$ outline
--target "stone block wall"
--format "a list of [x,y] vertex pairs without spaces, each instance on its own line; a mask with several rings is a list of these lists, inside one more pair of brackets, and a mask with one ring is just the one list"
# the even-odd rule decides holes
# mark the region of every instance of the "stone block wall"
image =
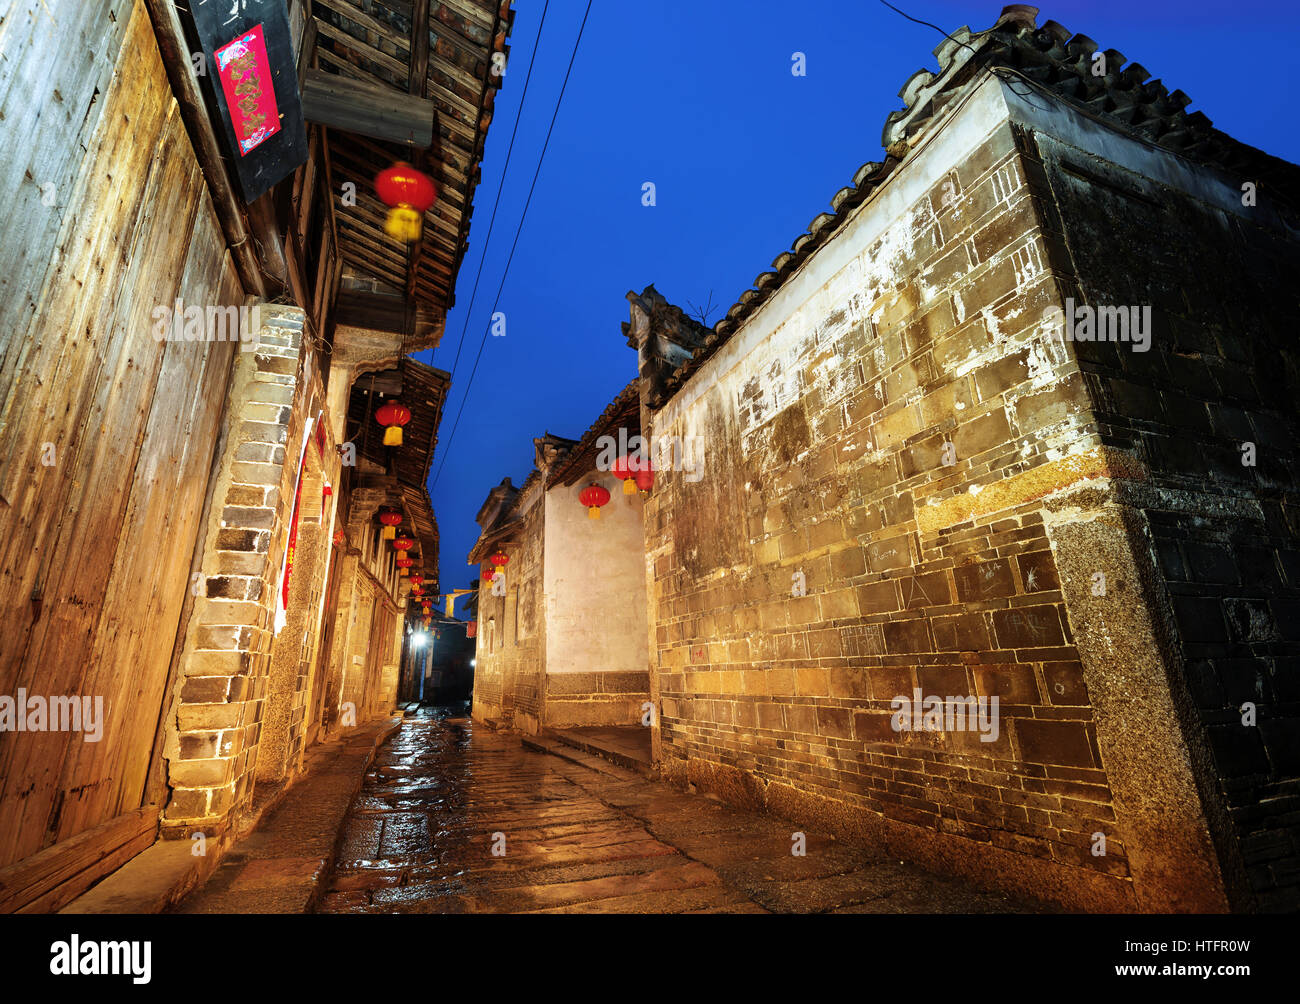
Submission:
[[341,504],[347,511],[344,543],[339,546],[335,573],[338,578],[338,591],[328,641],[329,651],[322,656],[325,672],[322,722],[328,735],[390,713],[396,704],[404,609],[407,602],[391,542],[383,540],[375,516],[381,506],[396,504],[393,486],[386,478],[359,473]]
[[252,795],[274,633],[275,597],[284,556],[305,419],[319,408],[324,396],[312,356],[302,350],[303,312],[297,308],[263,304],[260,308],[262,326],[256,350],[236,354],[224,423],[222,461],[212,485],[213,498],[202,567],[203,580],[186,633],[181,669],[168,720],[164,752],[171,795],[163,815],[163,835],[180,837],[197,828],[212,833],[222,829],[231,811],[246,804]]
[[1294,332],[1295,279],[1300,267],[1295,221],[1283,222],[1265,187],[1255,200],[1243,198],[1243,186],[1254,179],[1210,171],[1133,144],[1103,143],[1079,122],[1028,136],[1025,159],[1043,196],[1045,218],[1061,233],[1073,273],[1066,289],[1079,303],[1150,306],[1153,331],[1148,352],[1109,342],[1075,343],[1103,443],[1134,457],[1141,473],[1121,486],[1120,498],[1143,525],[1136,547],[1153,579],[1149,605],[1157,613],[1183,727],[1193,740],[1192,757],[1235,909],[1293,910],[1300,901],[1300,478],[1299,359]]
[[324,614],[324,596],[329,568],[334,496],[323,497],[322,458],[327,464],[336,456],[328,430],[320,429],[324,450],[317,448],[317,427],[312,428],[313,442],[308,445],[304,460],[295,553],[285,625],[272,644],[269,684],[257,765],[257,780],[274,782],[300,769],[306,748],[309,709],[318,698],[324,675],[317,660]]
[[472,713],[477,720],[490,719],[534,735],[542,727],[546,694],[544,690],[546,639],[543,554],[545,511],[542,480],[538,478],[525,487],[519,509],[523,514],[523,527],[503,549],[510,559],[505,571],[506,595],[494,596],[489,585],[481,588],[479,597]]
[[644,715],[644,705],[649,699],[649,672],[571,672],[546,674],[545,726],[555,728],[595,725],[639,725]]
[[[826,823],[923,862],[1009,889],[1028,888],[1076,909],[1223,909],[1223,883],[1191,760],[1195,756],[1158,650],[1161,625],[1141,548],[1142,528],[1114,498],[1114,484],[1140,475],[1142,465],[1101,428],[1076,346],[1056,336],[1044,313],[1071,294],[1074,269],[1023,128],[1013,122],[1002,83],[988,79],[782,287],[652,416],[653,434],[702,441],[706,472],[697,483],[664,471],[646,513],[655,696],[661,701],[661,766],[667,775],[739,801]],[[992,742],[973,731],[900,731],[891,719],[895,700],[921,696],[998,698],[998,729]],[[1090,595],[1093,572],[1106,569],[1110,580],[1105,600]],[[645,330],[634,301],[632,332]]]

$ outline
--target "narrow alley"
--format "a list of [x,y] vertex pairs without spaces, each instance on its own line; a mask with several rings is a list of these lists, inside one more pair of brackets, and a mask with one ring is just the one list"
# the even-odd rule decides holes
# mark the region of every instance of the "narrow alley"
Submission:
[[[381,747],[343,823],[332,869],[321,872],[314,910],[323,913],[1008,913],[1047,909],[976,889],[811,831],[804,834],[803,855],[793,854],[795,829],[779,820],[725,806],[713,799],[672,789],[592,754],[553,742],[549,753],[472,720],[459,708],[419,708]],[[237,847],[208,885],[181,903],[176,912],[279,912],[299,902],[282,896],[286,887],[303,886],[304,872],[293,867],[310,835],[298,831],[305,826],[319,833],[319,813],[294,814],[290,801],[252,840],[252,855]],[[240,875],[251,868],[261,879],[240,884]]]
[[[1196,914],[1210,946],[1249,944],[1261,921],[1300,910],[1300,149],[1289,65],[1259,58],[1230,75],[1204,52],[1253,53],[1300,30],[1300,5],[1269,0],[1252,17],[1180,0],[1104,0],[1052,10],[998,0],[659,0],[0,0],[0,844],[0,912],[25,939],[7,952],[54,975],[124,975],[123,958],[172,993],[210,990],[187,944],[266,948],[266,958],[341,959],[366,979],[468,956],[489,914],[878,915],[873,922],[792,922],[824,957],[876,954],[943,979],[1040,938],[1017,977],[1057,979],[1063,945],[1111,982]],[[1233,949],[1190,947],[1160,965],[1251,968]],[[925,964],[923,941],[957,948],[949,964]],[[379,919],[386,914],[452,916],[446,924]]]

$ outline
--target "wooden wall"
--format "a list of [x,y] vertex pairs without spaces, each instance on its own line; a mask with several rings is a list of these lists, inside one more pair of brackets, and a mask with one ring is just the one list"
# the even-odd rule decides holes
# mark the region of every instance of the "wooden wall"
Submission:
[[[228,342],[158,342],[151,311],[181,296],[187,305],[241,304],[245,299],[168,83],[145,8],[140,1],[20,0],[0,24],[0,197],[7,210],[0,245],[0,695],[103,695],[106,721],[102,741],[89,744],[77,733],[0,733],[0,869],[124,817],[144,820],[130,832],[153,834],[147,810],[150,767],[236,345]],[[0,870],[0,908],[15,908],[15,869]],[[56,206],[41,205],[44,179],[54,184]],[[53,443],[55,463],[41,464],[45,443]],[[69,869],[45,868],[47,886]]]

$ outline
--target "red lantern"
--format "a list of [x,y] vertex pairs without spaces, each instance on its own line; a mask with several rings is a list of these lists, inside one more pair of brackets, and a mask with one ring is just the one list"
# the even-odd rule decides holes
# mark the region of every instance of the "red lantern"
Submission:
[[408,423],[412,417],[409,409],[396,400],[389,400],[377,410],[375,416],[376,421],[385,427],[385,433],[383,442],[385,446],[402,446],[402,427]]
[[489,558],[491,564],[504,573],[504,566],[510,561],[509,557],[499,550]]
[[636,490],[635,476],[632,458],[625,456],[616,459],[611,465],[610,473],[623,481],[623,494],[628,495],[634,494]]
[[484,564],[481,569],[481,581],[486,582],[491,582],[495,576],[496,570],[489,564]]
[[393,544],[396,551],[401,552],[409,551],[415,545],[415,541],[410,538],[403,536],[394,539]]
[[466,630],[466,638],[475,638],[477,633],[477,622],[468,622]]
[[417,572],[410,575],[409,579],[412,585],[415,589],[419,589],[422,585],[424,580],[422,574]]
[[652,468],[648,466],[643,469],[635,471],[634,478],[637,489],[643,494],[648,494],[653,486],[655,478],[655,474]]
[[346,544],[346,533],[341,529],[335,531],[333,538],[334,545],[341,547]]
[[602,486],[592,483],[579,494],[579,501],[588,508],[589,518],[597,520],[600,516],[600,508],[610,501],[610,492]]
[[396,527],[401,524],[402,520],[401,514],[395,510],[385,509],[380,511],[379,516],[379,520],[384,527],[381,533],[381,539],[391,540],[396,537]]
[[432,180],[402,160],[380,173],[375,180],[375,186],[378,196],[390,209],[385,226],[386,233],[409,244],[420,238],[423,213],[431,207],[437,198],[437,190]]
[[404,574],[408,574],[410,573],[405,571],[412,567],[414,563],[413,559],[402,557],[395,560],[395,563],[397,567],[404,570]]

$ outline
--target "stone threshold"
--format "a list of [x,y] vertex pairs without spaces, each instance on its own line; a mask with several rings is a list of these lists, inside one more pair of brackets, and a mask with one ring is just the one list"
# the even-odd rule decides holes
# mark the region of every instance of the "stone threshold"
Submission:
[[557,729],[546,729],[538,736],[520,736],[526,747],[560,756],[588,765],[590,760],[567,756],[563,750],[564,746],[602,759],[651,779],[658,777],[652,763],[648,730],[640,726],[616,727]]
[[[152,914],[166,911],[200,888],[282,807],[309,791],[323,774],[337,774],[339,757],[346,757],[355,774],[350,793],[336,821],[339,825],[380,745],[401,725],[402,717],[392,717],[362,726],[354,732],[316,745],[307,752],[304,771],[276,785],[258,786],[251,804],[239,813],[226,833],[208,838],[205,855],[193,854],[194,844],[191,839],[160,839],[58,911],[65,914]],[[349,746],[357,755],[346,756]],[[322,873],[327,874],[332,856]]]

